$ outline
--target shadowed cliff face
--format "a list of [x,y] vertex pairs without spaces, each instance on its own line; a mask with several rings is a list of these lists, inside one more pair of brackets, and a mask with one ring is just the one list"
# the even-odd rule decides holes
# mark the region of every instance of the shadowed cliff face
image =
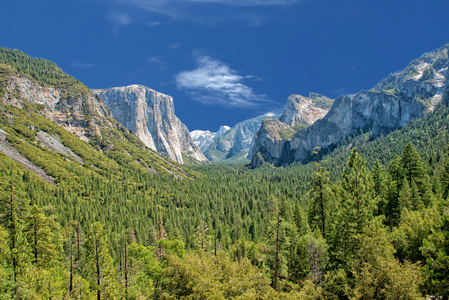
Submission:
[[372,130],[373,137],[390,132],[405,125],[409,121],[423,115],[426,111],[431,110],[439,103],[448,87],[448,52],[449,44],[435,51],[424,55],[411,63],[402,71],[391,75],[383,80],[370,91],[363,91],[351,96],[342,96],[337,98],[326,116],[316,122],[311,126],[301,130],[289,139],[273,134],[279,124],[266,124],[256,136],[252,154],[252,166],[259,166],[263,161],[277,165],[281,165],[296,161],[303,161],[315,147],[325,148],[339,141],[348,135],[356,133],[361,130]]
[[129,86],[112,88],[103,90],[96,90],[93,92],[103,99],[112,112],[112,116],[126,127],[134,132],[145,145],[179,163],[184,163],[182,154],[189,156],[200,162],[206,162],[208,161],[191,139],[190,134],[187,128],[175,115],[173,101],[172,97],[163,94],[146,87],[139,85],[133,85]]

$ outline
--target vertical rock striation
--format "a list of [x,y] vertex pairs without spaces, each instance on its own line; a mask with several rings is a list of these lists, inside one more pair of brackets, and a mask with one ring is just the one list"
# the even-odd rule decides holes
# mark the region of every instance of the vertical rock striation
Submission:
[[104,100],[111,111],[113,118],[119,121],[127,128],[133,131],[140,140],[147,146],[179,163],[184,163],[183,154],[193,158],[198,161],[203,162],[207,162],[206,158],[194,143],[187,128],[176,116],[174,111],[173,98],[167,95],[163,94],[141,85],[131,85],[129,86],[112,88],[101,90],[94,90],[94,93]]

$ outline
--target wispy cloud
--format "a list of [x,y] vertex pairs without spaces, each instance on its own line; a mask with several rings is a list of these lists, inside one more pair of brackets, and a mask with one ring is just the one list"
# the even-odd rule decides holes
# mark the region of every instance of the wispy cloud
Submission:
[[77,68],[83,69],[92,67],[93,65],[90,63],[75,61],[69,64],[72,65],[70,66]]
[[162,56],[150,56],[152,57],[148,57],[148,59],[147,59],[149,63],[155,66],[159,69],[162,70],[167,68],[167,65],[163,59]]
[[185,20],[206,23],[235,22],[245,23],[250,26],[259,25],[262,21],[270,12],[261,13],[258,9],[269,6],[274,7],[282,7],[305,1],[303,0],[113,0],[114,2],[119,3],[122,7],[129,6],[161,15],[170,17],[176,20]]
[[193,100],[200,102],[204,104],[219,105],[229,107],[247,108],[256,106],[262,102],[270,102],[265,95],[257,94],[248,86],[243,83],[245,77],[240,75],[234,70],[224,63],[208,56],[202,56],[197,59],[198,66],[196,69],[179,73],[176,77],[176,83],[178,88],[186,91]]
[[131,19],[129,15],[127,13],[116,11],[109,11],[106,15],[106,16],[111,22],[120,27],[129,25],[131,23]]
[[298,0],[187,0],[186,2],[208,3],[215,3],[231,5],[238,6],[252,6],[271,5],[281,5],[292,4],[298,2]]

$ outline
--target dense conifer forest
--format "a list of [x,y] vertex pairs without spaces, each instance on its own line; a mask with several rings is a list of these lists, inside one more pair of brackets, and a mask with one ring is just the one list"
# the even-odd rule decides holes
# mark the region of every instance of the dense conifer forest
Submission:
[[[160,168],[158,173],[148,171],[157,158],[144,151],[135,137],[111,129],[111,139],[116,147],[108,152],[101,152],[40,115],[38,106],[25,101],[23,109],[1,103],[0,125],[6,140],[23,155],[53,178],[53,182],[46,182],[0,152],[0,299],[422,299],[429,295],[449,299],[449,134],[449,107],[445,103],[399,130],[373,140],[369,131],[345,139],[328,150],[317,149],[311,153],[309,163],[297,163],[276,169],[268,164],[254,170],[243,164],[227,165],[193,165],[184,169],[186,176],[174,176]],[[54,153],[36,141],[36,134],[42,131],[57,138],[83,160],[83,165],[67,155]],[[27,73],[26,69],[11,65],[2,69],[2,79],[7,72],[18,72],[47,82],[42,72]]]

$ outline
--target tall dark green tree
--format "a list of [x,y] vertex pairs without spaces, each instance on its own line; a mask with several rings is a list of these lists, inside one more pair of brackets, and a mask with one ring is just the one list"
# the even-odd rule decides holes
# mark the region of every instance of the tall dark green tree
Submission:
[[341,183],[340,201],[334,218],[332,242],[337,261],[345,265],[351,260],[357,258],[360,246],[357,239],[358,235],[362,234],[363,228],[369,224],[373,218],[377,205],[373,187],[373,182],[364,160],[357,152],[356,147],[352,151],[347,163],[347,167],[344,171],[343,177]]
[[407,180],[410,188],[412,186],[412,182],[415,181],[419,185],[423,180],[426,173],[420,156],[410,142],[404,147],[401,157],[401,161],[403,173]]
[[329,208],[331,200],[332,193],[328,185],[329,182],[328,173],[325,168],[319,160],[319,149],[313,152],[317,155],[317,162],[314,162],[316,169],[312,176],[312,180],[310,183],[313,189],[309,192],[310,198],[310,203],[309,212],[310,220],[309,224],[317,226],[321,232],[322,237],[325,238],[326,234],[327,223],[329,214]]

